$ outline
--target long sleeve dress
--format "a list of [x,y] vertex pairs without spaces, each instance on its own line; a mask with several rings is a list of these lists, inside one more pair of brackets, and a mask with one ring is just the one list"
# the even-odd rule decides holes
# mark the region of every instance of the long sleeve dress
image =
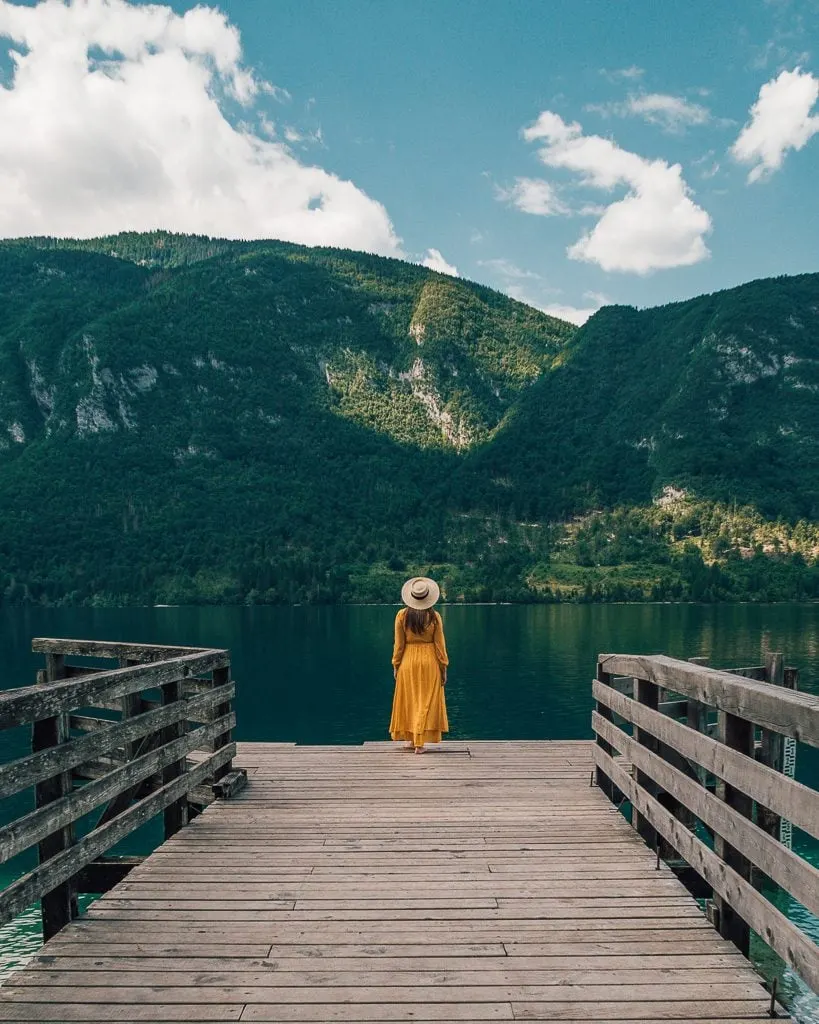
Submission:
[[421,636],[406,627],[406,609],[401,609],[396,616],[392,663],[397,672],[390,731],[393,741],[410,741],[417,747],[441,741],[442,734],[449,730],[442,678],[442,669],[449,665],[441,616],[437,611],[433,611],[433,619]]

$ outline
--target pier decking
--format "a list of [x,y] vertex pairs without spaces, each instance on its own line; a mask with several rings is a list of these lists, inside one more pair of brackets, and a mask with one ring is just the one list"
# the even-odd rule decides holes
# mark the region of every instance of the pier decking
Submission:
[[0,987],[1,1021],[502,1021],[750,1021],[768,1017],[771,998],[747,960],[710,925],[697,903],[597,786],[591,786],[593,743],[581,742],[450,742],[419,757],[386,743],[349,747],[239,744],[234,764],[248,769],[249,785],[231,800],[214,802],[45,945],[33,962]]

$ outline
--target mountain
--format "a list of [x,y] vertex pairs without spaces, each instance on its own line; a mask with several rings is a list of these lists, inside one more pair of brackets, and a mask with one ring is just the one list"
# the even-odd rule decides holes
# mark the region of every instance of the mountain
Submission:
[[819,594],[817,404],[819,341],[819,275],[765,281],[653,310],[604,308],[579,330],[483,287],[396,260],[276,242],[234,242],[156,232],[87,240],[21,239],[0,245],[0,601],[54,603],[296,602],[393,600],[402,577],[414,571],[440,576],[449,599],[778,598]]
[[544,374],[522,399],[514,417],[495,445],[484,451],[471,468],[478,480],[504,476],[506,493],[536,516],[558,516],[618,502],[647,502],[667,485],[690,489],[714,499],[752,504],[770,516],[819,518],[819,274],[759,281],[685,302],[641,311],[626,307],[608,307],[598,312],[566,345],[555,371]]

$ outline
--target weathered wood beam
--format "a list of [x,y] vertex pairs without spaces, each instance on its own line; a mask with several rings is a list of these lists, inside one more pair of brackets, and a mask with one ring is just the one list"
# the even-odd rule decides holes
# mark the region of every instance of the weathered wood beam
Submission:
[[593,727],[614,747],[687,808],[701,821],[762,870],[813,913],[819,915],[819,869],[783,846],[740,812],[728,805],[657,755],[638,744],[622,730],[593,712]]
[[[35,812],[49,823],[32,842],[26,844],[26,848],[38,841],[38,864],[43,865],[71,848],[74,842],[73,819],[66,821],[55,820],[51,810],[72,790],[72,778],[70,772],[63,771],[38,783],[35,788]],[[75,914],[76,898],[69,875],[52,889],[40,893],[43,934],[46,941],[69,922]],[[34,722],[32,728],[32,748],[34,752],[63,748],[71,740],[67,714],[63,712]],[[44,686],[51,686],[65,674],[64,658],[58,654],[48,654],[46,658]]]
[[[100,805],[123,792],[130,793],[135,785],[185,757],[190,750],[197,748],[201,741],[216,735],[235,724],[235,712],[226,717],[179,738],[157,750],[150,751],[77,790],[68,792],[0,829],[0,863],[5,862],[45,837],[70,824]],[[106,823],[101,821],[96,828]]]
[[600,746],[594,746],[592,751],[595,762],[630,799],[668,841],[723,899],[729,902],[735,910],[814,991],[819,991],[819,948],[746,880],[722,860],[683,825],[652,796],[636,784]]
[[[720,742],[750,759],[754,758],[754,728],[751,722],[743,718],[723,711],[718,711],[718,738]],[[750,953],[750,926],[729,902],[717,893],[715,897],[715,903],[719,912],[718,929],[723,937],[734,943],[747,957]],[[716,798],[725,802],[726,809],[732,809],[740,816],[750,819],[753,813],[753,801],[744,791],[719,778],[716,784]],[[715,853],[742,877],[750,881],[751,867],[750,860],[723,838],[719,831],[714,840]]]
[[87,735],[73,739],[63,745],[28,755],[0,766],[0,798],[12,795],[40,782],[62,771],[68,771],[120,748],[124,743],[138,739],[165,726],[184,719],[190,714],[197,715],[200,710],[233,699],[236,684],[230,683],[200,696],[144,714],[125,722],[114,722]]
[[628,674],[650,681],[733,715],[814,746],[819,746],[819,695],[794,692],[772,687],[764,682],[743,678],[731,673],[688,663],[662,655],[633,655],[605,654],[598,657],[607,673]]
[[[230,662],[213,670],[212,676],[214,687],[226,685],[230,680]],[[213,741],[215,750],[232,742],[232,728],[216,736]],[[227,762],[214,770],[213,778],[214,783],[232,770],[232,763]],[[230,701],[225,701],[216,706],[216,713],[221,716],[225,716],[229,714],[231,707]]]
[[[166,841],[188,823],[188,806],[187,793],[183,793],[181,797],[166,807],[164,811],[164,837]],[[163,767],[161,778],[163,783],[167,785],[187,772],[186,756],[191,748],[185,745],[183,754]],[[188,723],[183,720],[164,727],[161,736],[162,743],[172,745],[184,741]],[[183,698],[183,684],[180,679],[162,686],[161,699],[163,705],[171,706]],[[230,714],[230,701],[220,707],[226,707],[228,714],[222,721],[223,724],[229,720],[235,724],[235,714]]]
[[8,922],[43,894],[49,892],[79,872],[84,865],[91,862],[182,795],[189,788],[197,785],[217,768],[229,762],[235,755],[235,744],[230,744],[181,777],[130,807],[115,819],[79,839],[72,847],[57,854],[47,862],[13,882],[0,893],[0,924]]
[[215,782],[212,788],[214,795],[220,798],[228,799],[234,796],[244,788],[247,784],[248,778],[246,769],[234,769]]
[[[775,771],[782,773],[784,758],[784,737],[780,734],[763,728],[757,759]],[[776,652],[765,654],[765,673],[767,684],[780,687],[784,687],[784,654]],[[781,816],[763,806],[758,806],[757,820],[761,828],[778,839],[780,834]]]
[[33,638],[32,643],[32,652],[47,654],[51,653],[66,656],[83,656],[107,659],[125,659],[138,663],[161,661],[186,655],[203,653],[211,649],[206,648],[179,646],[168,646],[57,638]]
[[[635,677],[634,684],[634,700],[643,706],[657,711],[659,704],[659,689],[656,684]],[[636,807],[632,807],[632,825],[650,847],[655,847],[658,840],[657,833],[641,815]],[[658,748],[658,740],[649,733],[635,726],[634,735],[636,743],[656,752]],[[657,796],[657,790],[650,777],[637,768],[635,782],[644,788],[651,787],[653,794]],[[598,735],[602,735],[610,743],[604,732],[598,729]],[[598,712],[596,718],[601,721],[605,720]]]
[[819,838],[819,793],[796,781],[792,780],[704,735],[698,733],[673,719],[643,707],[636,702],[594,681],[593,696],[625,719],[636,724],[705,768],[712,774],[737,787],[762,805],[773,809],[815,838]]
[[87,716],[71,715],[69,718],[69,728],[86,733],[110,727],[113,723],[113,719],[105,719],[94,716]]
[[0,729],[21,725],[79,708],[94,706],[94,698],[106,692],[109,697],[122,696],[147,688],[159,687],[187,675],[217,670],[229,663],[228,651],[214,650],[157,663],[115,669],[70,680],[51,683],[46,687],[37,685],[0,692]]

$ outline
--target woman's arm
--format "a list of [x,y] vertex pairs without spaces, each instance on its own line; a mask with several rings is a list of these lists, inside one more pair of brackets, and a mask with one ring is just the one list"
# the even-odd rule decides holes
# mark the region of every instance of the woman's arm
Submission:
[[396,615],[394,629],[394,646],[392,659],[392,663],[394,670],[394,674],[397,674],[397,670],[401,663],[405,649],[406,643],[404,624],[405,616],[402,608]]
[[436,657],[441,668],[442,682],[446,682],[449,660],[447,652],[442,619],[438,611],[434,612],[435,620],[434,642]]

